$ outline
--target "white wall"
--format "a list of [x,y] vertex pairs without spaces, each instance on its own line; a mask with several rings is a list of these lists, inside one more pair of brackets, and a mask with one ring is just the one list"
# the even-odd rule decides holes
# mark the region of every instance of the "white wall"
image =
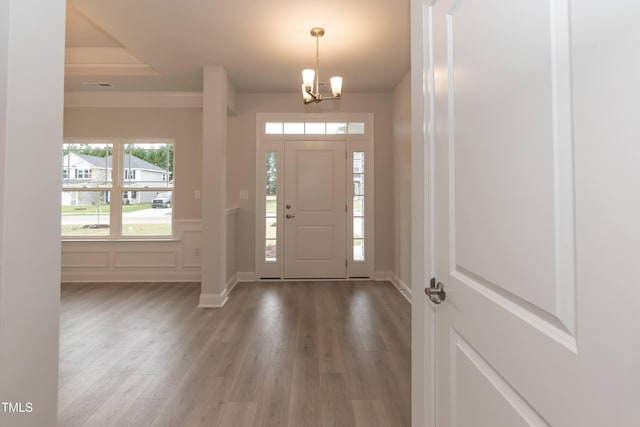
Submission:
[[411,290],[411,80],[409,72],[393,91],[392,96],[393,131],[394,177],[394,238],[395,260],[393,271],[398,279]]
[[[65,2],[61,0],[5,0],[0,3],[0,402],[19,403],[26,410],[31,403],[33,413],[5,413],[0,406],[0,425],[15,427],[52,427],[57,425],[60,244],[59,208],[60,204],[62,121]],[[34,194],[38,194],[36,206],[31,199]],[[24,167],[25,159],[29,159],[29,167]]]
[[[391,93],[345,94],[341,101],[326,101],[317,105],[304,106],[300,95],[295,92],[285,94],[237,94],[237,116],[229,117],[228,124],[228,201],[226,205],[240,208],[237,220],[237,267],[239,272],[254,272],[255,220],[255,191],[256,113],[370,113],[374,113],[375,163],[375,212],[376,222],[375,237],[376,249],[375,270],[380,271],[392,271],[394,264],[393,213],[393,158]],[[240,190],[249,190],[249,200],[239,200]]]

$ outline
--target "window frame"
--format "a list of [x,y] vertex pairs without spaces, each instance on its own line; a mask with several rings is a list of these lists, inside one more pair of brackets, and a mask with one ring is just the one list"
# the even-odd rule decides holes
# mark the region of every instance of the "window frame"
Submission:
[[[83,186],[61,187],[61,194],[65,192],[93,192],[100,193],[109,192],[109,234],[100,236],[67,236],[60,234],[63,241],[122,241],[143,240],[148,241],[175,240],[175,216],[172,202],[171,217],[171,230],[169,235],[123,235],[123,194],[129,193],[138,195],[138,192],[172,192],[172,201],[175,201],[176,188],[175,183],[176,146],[174,138],[117,138],[113,139],[97,138],[63,138],[63,148],[65,144],[111,144],[111,170],[106,173],[111,179],[111,186],[90,188]],[[125,179],[125,166],[123,161],[126,147],[131,144],[152,144],[157,145],[168,144],[173,145],[173,161],[174,168],[172,180],[158,181],[159,186],[134,187],[131,184],[136,182]]]

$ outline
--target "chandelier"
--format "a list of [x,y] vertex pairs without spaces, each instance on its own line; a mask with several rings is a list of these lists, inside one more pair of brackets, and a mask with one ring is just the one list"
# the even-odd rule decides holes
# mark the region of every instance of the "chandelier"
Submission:
[[[319,38],[325,34],[325,29],[318,27],[311,28],[310,34],[316,38],[316,63],[315,70],[311,69],[303,69],[302,74],[303,82],[302,87],[303,99],[305,104],[308,104],[312,102],[318,103],[323,100],[340,99],[342,88],[342,77],[335,76],[330,79],[330,83],[323,83],[319,81]],[[323,87],[330,86],[332,95],[331,97],[323,97],[319,90],[321,86]]]

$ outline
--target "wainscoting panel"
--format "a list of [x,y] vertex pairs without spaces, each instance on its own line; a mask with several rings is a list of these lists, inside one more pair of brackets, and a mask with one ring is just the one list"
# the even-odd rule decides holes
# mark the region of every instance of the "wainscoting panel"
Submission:
[[177,268],[177,251],[172,248],[167,248],[167,250],[156,250],[152,251],[146,250],[130,250],[122,251],[118,250],[113,253],[113,267],[116,268]]
[[[62,282],[201,282],[201,236],[202,226],[200,218],[194,220],[176,220],[174,224],[174,238],[159,240],[132,240],[96,241],[62,240],[62,263],[61,278]],[[236,277],[235,234],[235,219],[238,209],[229,209],[227,215],[227,279]]]
[[106,251],[102,251],[73,252],[62,252],[62,264],[70,268],[107,268],[109,263],[109,253]]

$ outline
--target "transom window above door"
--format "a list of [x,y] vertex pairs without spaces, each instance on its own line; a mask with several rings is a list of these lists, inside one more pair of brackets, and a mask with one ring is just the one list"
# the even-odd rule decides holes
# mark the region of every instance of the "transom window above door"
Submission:
[[291,122],[287,121],[283,122],[279,121],[266,121],[264,130],[267,135],[365,135],[365,122],[325,122],[309,121]]

